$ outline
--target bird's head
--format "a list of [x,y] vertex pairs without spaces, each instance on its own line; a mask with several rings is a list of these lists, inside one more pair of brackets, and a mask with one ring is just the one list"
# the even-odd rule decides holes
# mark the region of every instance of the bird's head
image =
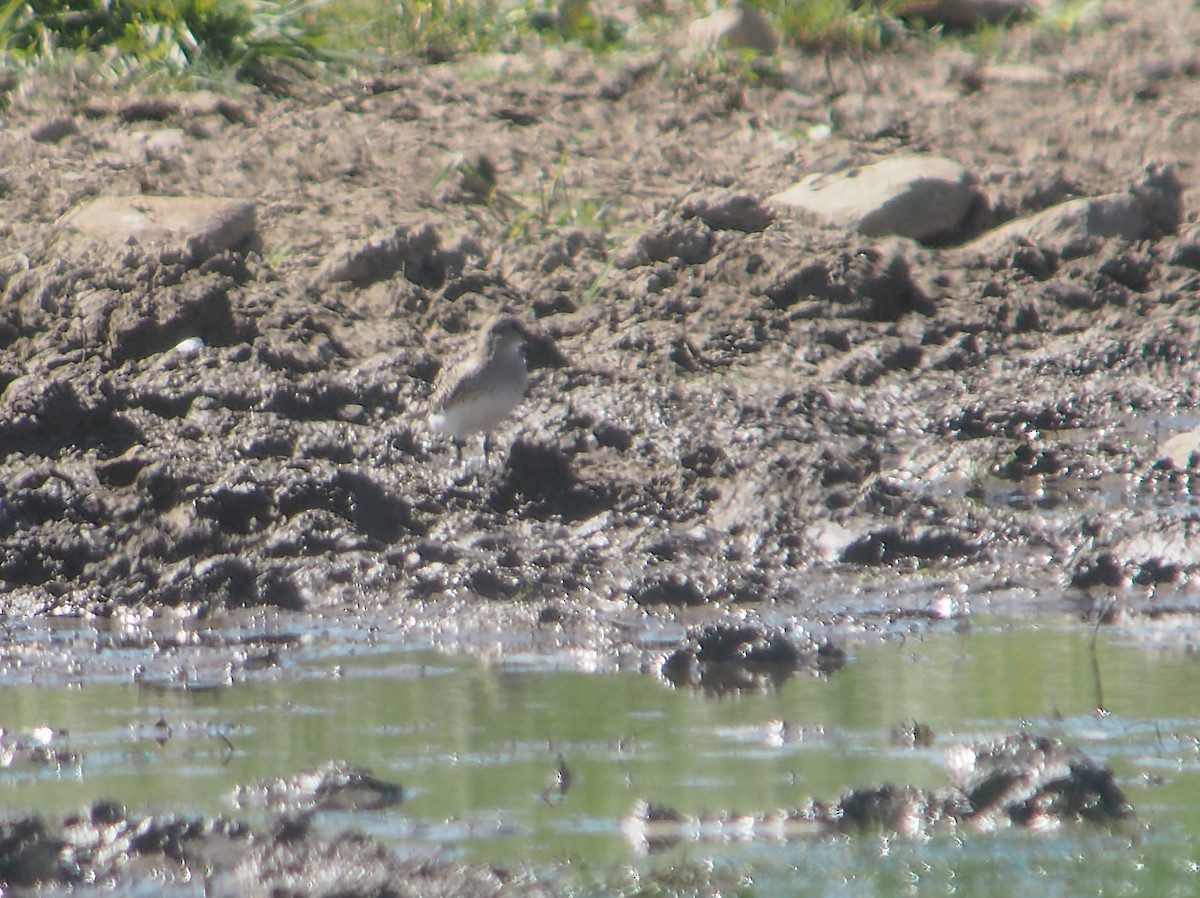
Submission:
[[519,319],[510,315],[502,315],[493,319],[487,327],[485,334],[488,347],[494,350],[519,346],[528,339],[528,332],[523,322]]

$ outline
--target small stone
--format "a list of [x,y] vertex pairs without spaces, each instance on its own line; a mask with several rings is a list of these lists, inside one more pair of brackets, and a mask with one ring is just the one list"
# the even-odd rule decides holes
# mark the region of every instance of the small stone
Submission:
[[854,230],[869,236],[895,235],[923,240],[950,233],[963,222],[974,204],[982,199],[969,172],[957,163],[945,158],[918,155],[891,158],[869,165],[810,175],[787,190],[772,196],[769,201],[780,210],[814,218],[822,224]]
[[363,405],[356,403],[346,403],[339,411],[339,418],[342,420],[355,423],[362,423],[366,418],[366,411]]
[[107,117],[115,113],[115,106],[111,99],[99,97],[89,97],[80,108],[80,111],[86,118],[94,120]]
[[201,91],[183,97],[180,110],[183,115],[191,117],[199,117],[220,115],[229,122],[235,124],[244,124],[250,121],[251,115],[242,104],[213,92]]
[[72,116],[55,116],[44,119],[35,125],[30,131],[30,136],[35,142],[44,143],[56,143],[71,135],[78,133],[78,127]]
[[739,3],[719,10],[713,14],[693,22],[687,31],[687,41],[691,47],[702,50],[716,47],[730,49],[751,49],[765,55],[773,55],[778,52],[781,43],[780,38],[769,18],[759,9]]
[[178,156],[187,146],[187,136],[183,130],[178,128],[166,128],[148,133],[142,146],[148,160],[164,160]]
[[978,75],[986,83],[1000,83],[1020,87],[1042,87],[1058,85],[1062,80],[1061,76],[1051,70],[1035,65],[1014,63],[989,66]]
[[186,358],[194,357],[202,351],[205,345],[204,340],[199,337],[190,337],[181,341],[173,348],[173,352]]

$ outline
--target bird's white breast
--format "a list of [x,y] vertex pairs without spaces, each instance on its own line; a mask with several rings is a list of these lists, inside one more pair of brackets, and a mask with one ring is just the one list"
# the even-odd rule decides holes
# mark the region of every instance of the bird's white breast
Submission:
[[523,398],[528,382],[528,376],[524,361],[518,348],[514,348],[496,359],[484,369],[487,375],[476,384],[474,389],[460,393],[429,417],[431,427],[455,438],[462,438],[472,433],[492,431],[510,414]]

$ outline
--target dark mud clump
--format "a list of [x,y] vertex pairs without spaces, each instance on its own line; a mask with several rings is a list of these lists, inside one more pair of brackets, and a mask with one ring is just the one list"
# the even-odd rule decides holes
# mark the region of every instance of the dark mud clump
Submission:
[[162,817],[132,818],[118,805],[101,801],[84,814],[51,823],[35,816],[0,824],[0,880],[9,888],[45,884],[82,885],[121,876],[158,877],[182,883],[194,872],[202,873],[209,859],[229,852],[240,853],[249,851],[253,844],[252,834],[244,825],[223,819],[209,820]]
[[831,675],[845,664],[846,652],[829,641],[817,642],[804,633],[790,633],[778,628],[766,628],[752,625],[736,626],[719,624],[700,628],[690,634],[686,645],[672,652],[661,665],[662,676],[675,686],[685,686],[716,695],[761,688],[778,689],[797,673]]
[[0,881],[6,890],[53,887],[88,887],[118,879],[130,889],[154,888],[158,894],[195,894],[196,881],[202,881],[205,895],[226,898],[331,896],[486,896],[542,894],[525,880],[498,868],[437,861],[401,859],[371,837],[349,831],[329,836],[318,833],[306,817],[285,817],[265,831],[222,818],[134,817],[113,803],[97,803],[85,814],[51,822],[36,816],[0,824]]
[[301,812],[331,810],[345,811],[364,810],[376,810],[400,804],[404,799],[404,790],[400,785],[379,780],[369,770],[342,762],[331,761],[317,769],[305,771],[292,777],[283,777],[266,782],[240,786],[234,791],[233,802],[239,808],[251,807],[269,810],[278,814],[296,814]]
[[660,850],[693,838],[741,839],[747,836],[772,840],[880,833],[912,838],[965,831],[988,833],[1012,827],[1043,834],[1076,824],[1117,826],[1134,820],[1134,811],[1117,785],[1110,770],[1052,739],[1023,733],[992,741],[960,746],[949,751],[946,760],[954,782],[950,788],[932,789],[887,784],[855,789],[831,804],[811,800],[799,809],[752,816],[730,814],[691,818],[666,806],[644,803],[625,822],[626,833],[644,850]]
[[1085,755],[1048,737],[1022,734],[961,747],[948,754],[947,763],[957,787],[967,798],[971,808],[969,823],[977,830],[1012,825],[1040,830],[1060,824],[1077,821],[1104,824],[1133,819],[1133,810],[1115,781],[1111,770],[1097,765]]

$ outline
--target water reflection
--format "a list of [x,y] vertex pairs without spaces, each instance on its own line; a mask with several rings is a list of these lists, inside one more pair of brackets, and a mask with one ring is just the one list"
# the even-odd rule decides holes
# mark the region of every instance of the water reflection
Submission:
[[828,677],[845,666],[846,652],[828,639],[818,642],[806,633],[752,625],[709,624],[690,632],[686,645],[672,652],[662,664],[661,673],[667,681],[678,687],[687,687],[715,696],[760,689],[779,690],[797,673]]
[[[508,670],[430,655],[384,654],[332,659],[314,651],[305,668],[276,680],[217,690],[159,690],[129,685],[0,689],[0,713],[12,751],[0,777],[9,813],[61,814],[106,796],[133,809],[230,813],[236,788],[317,769],[336,759],[404,790],[402,805],[354,813],[350,822],[410,852],[446,850],[474,860],[629,862],[632,849],[621,828],[640,801],[669,808],[688,817],[727,813],[762,818],[813,799],[830,803],[853,789],[884,784],[928,790],[946,783],[943,755],[952,746],[1028,727],[1055,737],[1112,767],[1140,818],[1171,829],[1188,845],[1200,831],[1200,663],[1192,653],[1139,650],[1101,629],[1092,652],[1093,629],[1067,626],[1011,629],[977,623],[973,630],[856,647],[835,676],[769,676],[722,698],[646,676]],[[39,743],[58,761],[34,757]]]

